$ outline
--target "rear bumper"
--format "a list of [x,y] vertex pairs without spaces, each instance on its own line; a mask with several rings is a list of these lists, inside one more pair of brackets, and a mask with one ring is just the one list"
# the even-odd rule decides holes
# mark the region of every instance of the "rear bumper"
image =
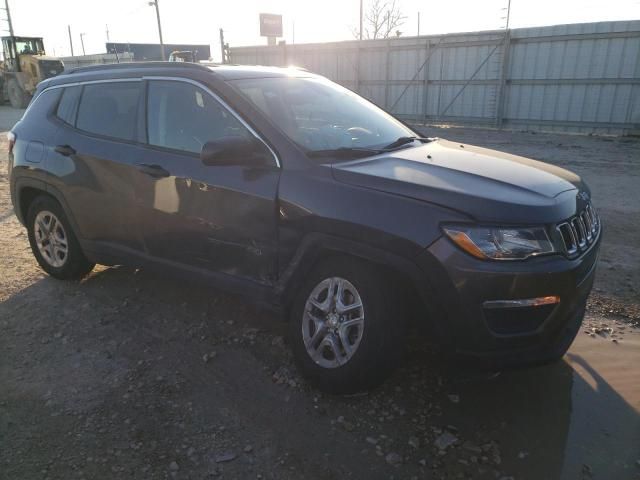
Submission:
[[[435,242],[424,254],[419,263],[430,279],[439,308],[434,327],[446,348],[456,353],[501,365],[527,365],[549,362],[561,357],[570,346],[579,330],[584,316],[587,298],[593,285],[601,236],[588,251],[579,258],[571,260],[559,255],[534,258],[520,262],[488,262],[475,259],[460,250],[444,237]],[[491,308],[493,302],[533,299],[552,296],[560,297],[558,303],[538,306]]]

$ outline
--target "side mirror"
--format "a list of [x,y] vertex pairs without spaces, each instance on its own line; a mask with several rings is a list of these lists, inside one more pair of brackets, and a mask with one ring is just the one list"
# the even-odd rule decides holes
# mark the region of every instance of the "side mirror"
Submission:
[[269,165],[272,157],[271,153],[262,142],[255,138],[247,138],[239,136],[230,136],[214,141],[207,142],[203,147],[200,156],[202,162],[208,166],[238,165],[257,166]]

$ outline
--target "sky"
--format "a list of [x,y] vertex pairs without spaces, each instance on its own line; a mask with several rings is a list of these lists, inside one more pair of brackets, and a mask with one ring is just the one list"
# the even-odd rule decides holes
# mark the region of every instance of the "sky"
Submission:
[[[302,43],[347,40],[353,39],[353,30],[358,26],[359,0],[323,0],[319,1],[295,0],[159,0],[164,42],[169,43],[210,44],[214,60],[220,60],[219,28],[224,28],[226,42],[232,46],[265,45],[267,40],[259,36],[259,13],[274,13],[283,15],[284,40],[288,43]],[[159,40],[154,6],[149,6],[148,0],[9,0],[15,35],[43,36],[47,53],[59,56],[70,55],[67,25],[71,26],[75,55],[82,54],[80,34],[83,33],[85,54],[104,53],[108,26],[110,42],[153,43]],[[421,17],[420,35],[497,29],[504,27],[507,0],[396,0],[406,18],[405,24],[400,27],[404,35],[416,35],[418,11]],[[640,0],[511,0],[510,28],[589,22],[620,20],[640,20]],[[372,0],[364,0],[365,6]]]

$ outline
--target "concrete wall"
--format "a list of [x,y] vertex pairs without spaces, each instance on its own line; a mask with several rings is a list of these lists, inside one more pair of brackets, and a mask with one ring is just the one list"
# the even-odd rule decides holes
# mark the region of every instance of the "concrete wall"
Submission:
[[[128,53],[132,54],[135,61],[162,61],[162,51],[159,44],[153,43],[117,43],[109,42],[105,44],[106,52],[118,52],[119,54]],[[196,53],[196,60],[201,61],[209,61],[211,56],[210,49],[210,45],[202,44],[170,44],[164,43],[165,59],[168,59],[170,55],[173,51],[191,51]]]
[[325,76],[354,90],[402,118],[429,123],[477,124],[517,129],[619,134],[640,129],[640,21],[563,25],[546,27],[414,37],[329,43],[230,48],[231,63],[269,65],[296,65]]
[[67,69],[92,65],[99,64],[108,64],[128,62],[133,61],[133,55],[129,53],[117,54],[119,55],[103,53],[105,54],[83,55],[84,56],[61,57],[66,70]]

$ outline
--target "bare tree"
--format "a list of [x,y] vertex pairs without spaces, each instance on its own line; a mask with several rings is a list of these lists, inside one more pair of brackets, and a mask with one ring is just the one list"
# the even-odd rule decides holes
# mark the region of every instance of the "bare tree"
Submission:
[[[399,37],[401,33],[398,29],[405,21],[407,17],[403,15],[396,0],[373,0],[364,15],[363,37],[367,39],[371,39],[388,38],[392,33]],[[356,38],[359,38],[359,31],[355,28],[353,33]]]

